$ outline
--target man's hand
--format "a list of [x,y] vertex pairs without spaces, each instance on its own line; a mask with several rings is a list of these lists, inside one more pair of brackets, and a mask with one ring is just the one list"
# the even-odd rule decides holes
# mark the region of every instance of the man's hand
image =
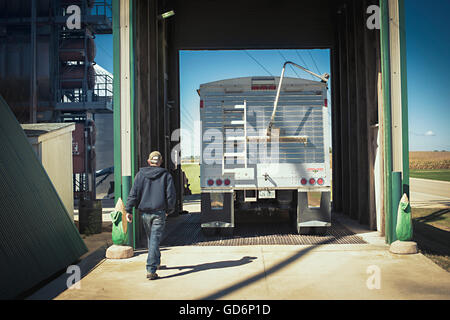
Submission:
[[127,222],[131,223],[133,218],[133,215],[129,213],[128,214],[127,212],[126,217]]

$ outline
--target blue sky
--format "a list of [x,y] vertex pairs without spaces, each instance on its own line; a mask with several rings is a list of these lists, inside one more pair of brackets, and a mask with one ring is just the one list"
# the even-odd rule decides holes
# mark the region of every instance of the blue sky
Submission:
[[450,150],[450,82],[449,78],[450,66],[450,29],[448,25],[448,15],[450,11],[450,0],[435,0],[426,2],[417,0],[405,0],[406,20],[408,101],[410,141],[410,150]]
[[[410,151],[429,150],[450,150],[450,92],[448,74],[450,70],[450,29],[447,25],[447,16],[450,11],[450,0],[435,0],[428,2],[420,0],[405,0],[406,20],[408,100],[410,143]],[[182,128],[190,129],[193,120],[199,119],[199,100],[196,91],[201,83],[236,77],[264,75],[279,75],[285,58],[304,66],[315,72],[330,73],[329,50],[250,50],[246,51],[180,51],[180,94],[182,114]],[[96,62],[109,71],[113,72],[112,47],[112,35],[96,37],[97,49]],[[295,68],[296,74],[288,67],[286,76],[312,78],[307,74]]]

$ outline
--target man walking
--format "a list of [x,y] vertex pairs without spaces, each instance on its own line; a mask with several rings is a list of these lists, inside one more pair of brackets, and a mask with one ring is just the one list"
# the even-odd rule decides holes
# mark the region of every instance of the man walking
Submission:
[[134,207],[139,209],[148,240],[148,255],[146,267],[147,271],[147,278],[153,280],[158,278],[156,271],[160,264],[160,254],[159,245],[165,224],[166,216],[175,209],[176,197],[176,192],[171,174],[164,168],[160,167],[163,160],[161,154],[157,151],[151,152],[147,161],[149,166],[140,169],[135,178],[134,183],[128,197],[126,208],[128,222],[132,222],[132,208]]

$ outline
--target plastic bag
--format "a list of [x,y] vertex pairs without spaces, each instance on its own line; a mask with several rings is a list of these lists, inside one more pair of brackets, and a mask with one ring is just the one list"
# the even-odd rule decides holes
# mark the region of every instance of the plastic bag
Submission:
[[112,220],[112,242],[117,245],[121,245],[126,244],[128,240],[127,227],[126,214],[124,205],[120,197],[116,204],[114,211],[110,213]]
[[398,240],[403,241],[407,241],[412,240],[413,236],[413,230],[411,214],[411,209],[408,198],[406,194],[404,194],[401,199],[399,204],[397,216],[396,235]]

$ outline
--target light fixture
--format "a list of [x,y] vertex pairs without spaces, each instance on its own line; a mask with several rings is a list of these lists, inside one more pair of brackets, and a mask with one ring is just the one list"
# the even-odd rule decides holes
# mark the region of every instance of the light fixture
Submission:
[[158,17],[161,19],[166,19],[170,17],[175,15],[175,11],[174,10],[171,10],[167,11],[163,13]]

